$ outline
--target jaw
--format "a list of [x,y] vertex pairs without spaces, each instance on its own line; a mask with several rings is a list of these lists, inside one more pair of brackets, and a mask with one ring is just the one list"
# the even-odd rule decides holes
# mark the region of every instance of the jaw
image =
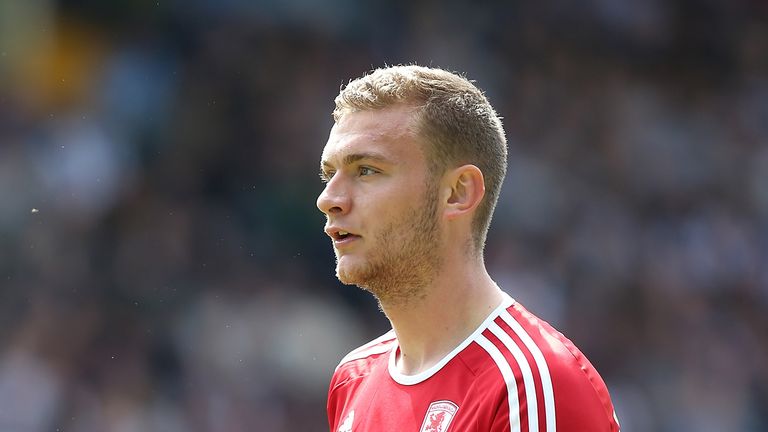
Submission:
[[340,282],[346,285],[355,285],[373,294],[382,307],[402,307],[425,297],[439,270],[441,263],[440,257],[429,254],[408,254],[407,256],[395,253],[372,256],[367,256],[359,254],[344,254],[337,257],[336,275]]
[[355,284],[356,286],[364,283],[361,279],[361,274],[363,273],[367,263],[363,258],[349,253],[344,253],[342,254],[337,251],[336,256],[336,275],[339,281],[347,285]]

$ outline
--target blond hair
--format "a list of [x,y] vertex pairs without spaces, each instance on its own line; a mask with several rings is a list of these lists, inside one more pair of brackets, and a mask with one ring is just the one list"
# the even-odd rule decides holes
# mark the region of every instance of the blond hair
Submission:
[[418,118],[418,135],[428,143],[425,150],[430,171],[435,176],[441,175],[448,169],[466,164],[475,164],[484,175],[486,193],[476,212],[473,222],[473,242],[477,252],[482,253],[488,229],[506,171],[507,161],[507,144],[501,120],[481,90],[464,77],[441,69],[410,65],[380,68],[350,82],[335,99],[334,121],[338,122],[345,115],[352,112],[382,109],[399,105],[416,107]]

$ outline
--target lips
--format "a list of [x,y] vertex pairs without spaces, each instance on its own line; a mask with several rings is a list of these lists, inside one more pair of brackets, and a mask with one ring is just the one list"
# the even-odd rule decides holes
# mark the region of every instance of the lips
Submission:
[[332,226],[325,229],[326,234],[332,239],[335,246],[339,246],[348,244],[361,237],[360,235],[353,233],[346,229],[338,227]]

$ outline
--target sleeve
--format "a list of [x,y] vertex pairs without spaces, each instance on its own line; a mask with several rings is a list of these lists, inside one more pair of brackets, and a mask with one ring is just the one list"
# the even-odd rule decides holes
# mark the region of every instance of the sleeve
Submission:
[[[550,368],[554,398],[554,424],[556,432],[620,432],[619,425],[605,384],[600,376],[583,355],[579,353],[581,359],[566,353],[563,357],[549,364]],[[509,396],[506,389],[497,393],[487,402],[492,411],[489,432],[508,432],[512,430],[520,430],[521,422],[528,424],[531,415],[537,416],[538,431],[548,431],[547,425],[552,426],[552,421],[540,401],[537,412],[529,412],[524,403],[517,404],[518,412],[510,413],[510,409]],[[523,401],[525,397],[522,392],[516,400]],[[517,382],[519,389],[524,387],[523,382]]]
[[562,360],[551,367],[557,427],[558,432],[574,432],[587,430],[598,432],[619,432],[619,427],[607,387],[602,378],[586,357],[569,340],[563,342],[570,352],[570,356],[564,355]]
[[329,430],[332,432],[336,431],[338,427],[339,417],[343,408],[342,406],[339,406],[339,399],[336,392],[339,381],[338,369],[333,375],[330,381],[327,402],[327,415],[329,426]]
[[[607,416],[601,407],[588,398],[581,403],[575,399],[555,404],[556,432],[620,432],[618,421],[614,412]],[[500,404],[491,421],[489,432],[508,432],[512,430],[519,430],[521,416],[516,416],[512,425],[507,404]],[[540,420],[538,428],[542,431],[546,430],[546,426]]]

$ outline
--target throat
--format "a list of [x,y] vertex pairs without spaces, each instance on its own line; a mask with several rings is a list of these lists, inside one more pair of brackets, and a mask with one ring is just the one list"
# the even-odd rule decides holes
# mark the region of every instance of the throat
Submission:
[[417,375],[426,372],[435,366],[450,353],[450,351],[442,353],[434,353],[430,356],[426,356],[418,358],[415,356],[406,357],[399,346],[395,354],[394,363],[397,372],[401,374],[410,376]]
[[397,335],[399,348],[394,363],[397,370],[406,375],[418,374],[430,369],[472,337],[504,301],[504,294],[494,285],[484,289],[477,289],[453,294],[440,289],[440,295],[428,295],[416,306],[385,311]]

